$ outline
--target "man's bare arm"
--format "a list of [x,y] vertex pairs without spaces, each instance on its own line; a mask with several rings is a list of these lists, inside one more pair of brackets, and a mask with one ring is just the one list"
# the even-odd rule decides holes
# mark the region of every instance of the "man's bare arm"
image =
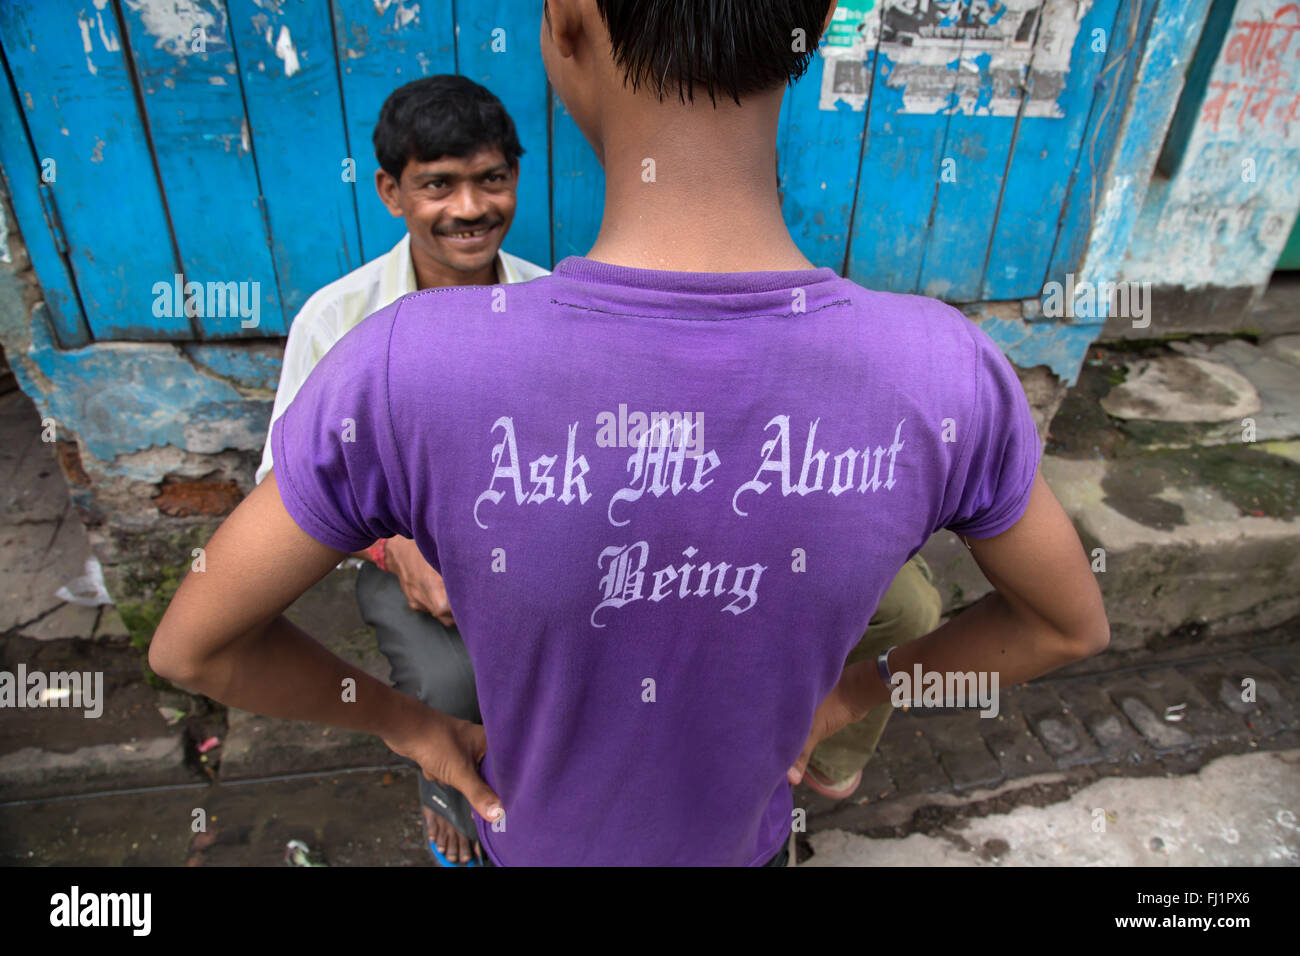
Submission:
[[[320,544],[300,529],[284,509],[273,470],[223,523],[205,547],[205,571],[187,574],[155,632],[149,651],[149,664],[159,675],[229,705],[268,716],[309,720],[376,734],[398,753],[415,758],[434,779],[460,789],[482,815],[500,801],[476,772],[485,747],[482,727],[444,714],[384,684],[333,654],[282,615],[291,603],[338,564],[344,553]],[[355,694],[344,695],[344,680],[354,680]]]
[[[911,674],[919,663],[923,673],[998,673],[998,689],[1021,683],[1077,660],[1102,652],[1109,644],[1109,627],[1101,594],[1074,527],[1040,473],[1035,476],[1026,511],[1013,527],[992,538],[972,540],[968,547],[995,590],[928,635],[898,647],[889,656],[890,671]],[[892,689],[881,681],[874,661],[860,661],[845,668],[838,683],[817,710],[803,750],[786,774],[791,783],[799,783],[817,743],[849,724],[863,718],[871,708],[890,701]]]
[[[969,540],[970,552],[996,590],[928,635],[900,647],[890,655],[891,671],[911,671],[917,662],[925,672],[998,672],[1000,687],[1015,685],[1104,650],[1109,644],[1109,628],[1101,593],[1076,531],[1040,472],[1035,478],[1025,513],[1011,529],[991,538]],[[873,661],[856,668],[849,682],[850,699],[864,709],[889,699],[889,691],[880,681]]]

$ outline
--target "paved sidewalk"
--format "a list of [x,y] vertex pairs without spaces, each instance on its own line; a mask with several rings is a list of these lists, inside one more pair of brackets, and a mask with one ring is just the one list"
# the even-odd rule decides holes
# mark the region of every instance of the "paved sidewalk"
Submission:
[[1078,790],[1066,800],[1041,805],[1023,804],[1007,812],[984,813],[972,796],[953,803],[947,820],[936,817],[926,828],[902,837],[872,837],[837,829],[821,830],[810,835],[811,855],[802,866],[1300,866],[1300,749],[1220,757],[1189,777],[1103,778]]
[[[1145,667],[1060,679],[1044,679],[1002,691],[998,717],[981,718],[976,710],[918,709],[893,714],[857,794],[835,803],[801,787],[796,789],[796,803],[806,809],[808,833],[836,830],[900,837],[921,831],[959,806],[985,805],[981,813],[1004,811],[1023,804],[1042,805],[1069,799],[1076,792],[1107,777],[1164,777],[1193,773],[1218,756],[1300,748],[1300,620],[1266,634],[1269,645],[1207,657],[1175,659]],[[1243,680],[1253,682],[1254,701],[1243,701]],[[1300,795],[1285,795],[1300,813]],[[803,856],[809,852],[809,840],[800,839]]]
[[0,529],[0,634],[13,631],[38,640],[69,638],[126,638],[127,631],[113,607],[86,607],[60,600],[54,592],[84,574],[85,563],[92,555],[87,534],[72,505],[58,459],[60,444],[43,442],[39,413],[30,399],[15,387],[0,395]]
[[[1296,769],[1300,747],[1297,683],[1300,679],[1300,625],[1273,633],[1275,646],[1224,656],[1028,685],[1003,692],[999,717],[983,718],[972,712],[914,710],[893,716],[857,795],[836,804],[796,787],[796,805],[807,809],[807,831],[798,835],[798,861],[821,865],[950,864],[1076,862],[1184,864],[1206,846],[1205,863],[1293,863],[1298,841],[1289,826],[1300,812]],[[0,863],[75,863],[187,865],[268,865],[277,863],[286,839],[302,839],[334,865],[425,865],[412,770],[404,767],[305,774],[289,780],[276,773],[233,782],[195,762],[192,744],[180,777],[141,792],[0,803]],[[214,827],[197,835],[189,823],[201,807]],[[1241,680],[1255,680],[1256,702],[1241,701]],[[1110,839],[1095,838],[1096,809],[1102,809]]]

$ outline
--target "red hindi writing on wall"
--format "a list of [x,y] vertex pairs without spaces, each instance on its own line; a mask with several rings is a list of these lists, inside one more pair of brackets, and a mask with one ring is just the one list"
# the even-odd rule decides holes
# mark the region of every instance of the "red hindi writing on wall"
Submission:
[[1218,132],[1225,113],[1235,114],[1237,128],[1244,131],[1248,123],[1260,129],[1276,129],[1288,134],[1294,123],[1300,122],[1300,96],[1294,79],[1300,72],[1295,69],[1300,53],[1300,44],[1292,44],[1294,36],[1300,29],[1300,3],[1288,3],[1277,8],[1270,17],[1234,21],[1233,30],[1224,47],[1222,78],[1209,83],[1209,92],[1202,108],[1202,120]]

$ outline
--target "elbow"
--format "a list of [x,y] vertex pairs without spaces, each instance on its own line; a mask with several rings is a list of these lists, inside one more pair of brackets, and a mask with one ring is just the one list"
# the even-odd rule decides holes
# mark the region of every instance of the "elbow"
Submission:
[[1103,615],[1098,626],[1094,628],[1083,636],[1072,639],[1070,643],[1076,660],[1080,660],[1097,655],[1107,650],[1110,642],[1110,629],[1108,619]]
[[148,666],[158,676],[171,683],[181,686],[190,687],[194,686],[197,670],[177,648],[175,641],[166,637],[160,629],[154,635],[150,642],[147,655]]
[[164,648],[164,640],[160,633],[155,633],[151,640],[148,648],[147,657],[148,666],[153,673],[166,680],[174,682],[176,678],[176,673],[172,656]]

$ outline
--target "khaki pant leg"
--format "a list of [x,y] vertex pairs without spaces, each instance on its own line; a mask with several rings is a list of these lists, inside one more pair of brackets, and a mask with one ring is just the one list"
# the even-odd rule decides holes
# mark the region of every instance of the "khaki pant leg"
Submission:
[[[918,553],[905,564],[884,595],[864,637],[847,656],[846,665],[865,660],[874,663],[877,656],[890,647],[907,643],[935,630],[939,625],[942,603],[929,568]],[[835,783],[846,781],[864,768],[873,755],[893,708],[891,703],[883,703],[870,710],[862,720],[848,726],[821,742],[811,755],[810,766]]]

